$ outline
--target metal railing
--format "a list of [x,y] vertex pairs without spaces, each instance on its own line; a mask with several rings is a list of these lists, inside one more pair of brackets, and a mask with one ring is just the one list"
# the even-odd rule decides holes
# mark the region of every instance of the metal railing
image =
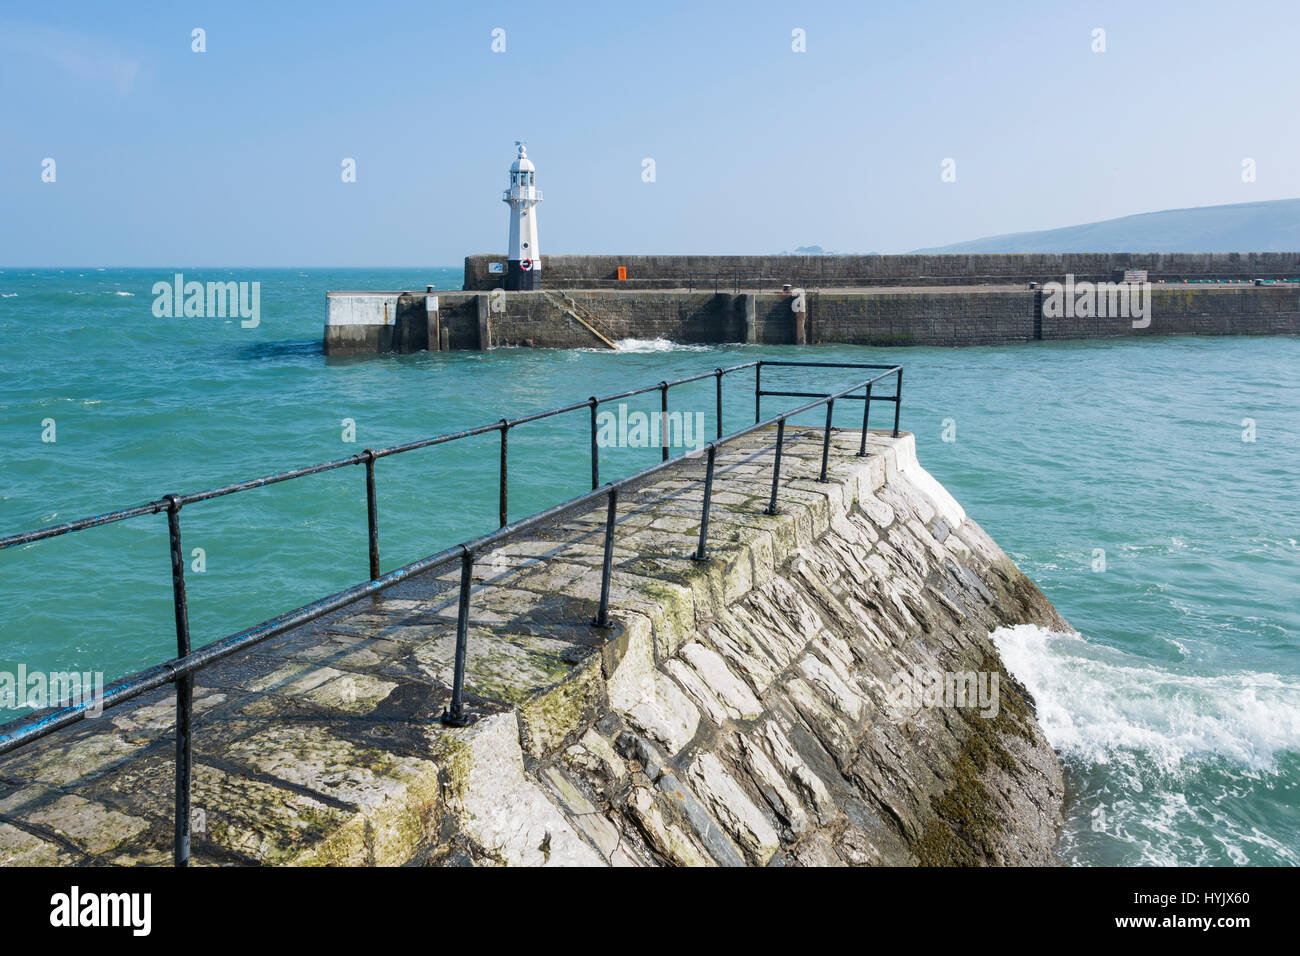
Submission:
[[[707,561],[709,521],[717,450],[758,430],[777,426],[770,498],[764,513],[776,515],[786,420],[824,405],[827,409],[818,481],[826,482],[835,402],[863,401],[862,432],[857,456],[866,456],[866,438],[872,401],[894,404],[893,436],[897,437],[901,410],[902,367],[897,365],[759,360],[648,386],[461,431],[413,441],[191,494],[169,494],[141,505],[0,538],[0,550],[138,517],[166,512],[170,553],[177,656],[109,684],[99,701],[83,700],[0,725],[0,755],[12,752],[84,719],[96,703],[106,711],[169,683],[176,684],[176,726],[174,863],[186,867],[190,858],[190,800],[193,757],[191,716],[195,673],[252,646],[433,569],[459,561],[461,566],[452,697],[440,720],[451,726],[465,726],[472,720],[463,702],[472,575],[477,555],[569,513],[604,500],[606,513],[600,595],[593,627],[612,628],[609,612],[610,582],[619,493],[702,451],[706,458],[701,523],[692,561]],[[180,519],[183,506],[357,464],[365,467],[370,579],[192,651]],[[375,464],[379,459],[495,431],[500,434],[499,529],[382,574],[380,570]],[[716,439],[672,459],[665,439],[661,462],[627,477],[601,485],[597,414],[599,405],[656,391],[660,392],[661,434],[666,440],[669,388],[709,379],[716,380]],[[553,507],[514,522],[508,522],[508,435],[517,426],[584,409],[590,409],[592,490]],[[870,370],[877,373],[835,394],[762,388],[763,367]],[[723,384],[725,376],[753,368],[754,372],[754,424],[723,437]],[[807,397],[815,400],[763,420],[763,397]],[[893,395],[873,394],[874,385],[889,376],[896,378]]]

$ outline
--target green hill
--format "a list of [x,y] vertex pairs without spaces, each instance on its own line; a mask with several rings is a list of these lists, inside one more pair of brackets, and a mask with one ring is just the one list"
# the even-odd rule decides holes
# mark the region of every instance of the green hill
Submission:
[[1279,200],[1159,211],[1057,229],[992,236],[939,247],[914,250],[921,254],[1115,252],[1286,252],[1300,250],[1300,199]]

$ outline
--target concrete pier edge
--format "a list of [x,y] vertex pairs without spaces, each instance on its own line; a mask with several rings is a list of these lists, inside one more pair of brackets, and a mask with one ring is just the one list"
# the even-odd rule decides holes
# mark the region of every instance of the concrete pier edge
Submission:
[[[616,548],[612,635],[588,627],[599,583],[601,513],[577,515],[551,531],[483,555],[473,597],[467,694],[477,723],[458,731],[436,722],[446,697],[455,620],[454,568],[335,614],[201,673],[195,691],[195,863],[364,864],[439,863],[577,864],[1051,863],[1063,789],[1059,765],[1038,731],[1029,697],[1002,668],[987,634],[1001,623],[1066,627],[1049,603],[917,462],[912,436],[868,435],[869,458],[857,458],[858,432],[836,431],[828,484],[816,482],[821,433],[791,430],[784,455],[780,513],[762,515],[772,467],[767,435],[720,457],[707,566],[689,560],[701,502],[700,462],[689,460],[625,501]],[[129,709],[70,728],[0,763],[0,862],[28,864],[166,864],[170,849],[171,694],[157,692]],[[1003,676],[1001,718],[988,720],[937,710],[897,719],[883,712],[891,668],[932,665],[963,670],[997,669]]]

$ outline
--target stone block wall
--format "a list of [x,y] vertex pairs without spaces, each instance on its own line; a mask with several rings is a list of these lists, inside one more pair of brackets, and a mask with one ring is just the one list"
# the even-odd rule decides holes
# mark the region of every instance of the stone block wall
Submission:
[[[926,255],[766,256],[675,256],[555,255],[542,257],[544,286],[551,288],[646,288],[685,287],[689,283],[712,290],[716,280],[720,291],[733,291],[738,279],[744,289],[755,290],[760,276],[767,277],[766,290],[785,280],[812,288],[885,285],[1018,284],[1023,282],[1063,280],[1067,273],[1088,281],[1112,281],[1125,269],[1147,269],[1154,278],[1176,281],[1195,278],[1300,278],[1300,252],[1288,253],[1119,253]],[[465,289],[491,289],[501,284],[501,276],[488,273],[488,263],[505,259],[499,255],[473,255],[465,258]],[[626,267],[628,279],[619,282],[616,269]]]
[[[974,292],[957,293],[886,293],[858,294],[823,292],[806,295],[809,343],[834,342],[879,346],[898,345],[927,345],[950,346],[1004,344],[1029,341],[1034,338],[1034,292]],[[793,319],[788,296],[759,296],[763,343],[793,343]]]
[[[1132,317],[1053,317],[1042,313],[1042,290],[810,291],[805,295],[808,343],[940,346],[997,345],[1032,341],[1136,335],[1203,334],[1300,334],[1300,287],[1169,287],[1153,284],[1151,294],[1151,324],[1134,329]],[[746,301],[754,301],[754,343],[794,344],[795,318],[788,295],[611,289],[586,289],[568,293],[581,309],[594,315],[614,339],[663,339],[688,345],[748,342],[745,315]],[[505,292],[495,311],[489,306],[489,293],[461,292],[439,293],[439,320],[448,329],[451,349],[515,346],[562,348],[604,347],[586,327],[569,316],[556,292]],[[424,294],[377,293],[360,313],[388,315],[392,320],[380,325],[350,323],[326,326],[326,349],[329,354],[406,352],[438,347],[429,327]]]
[[1204,335],[1277,334],[1300,334],[1300,288],[1275,287],[1167,289],[1154,285],[1151,292],[1150,326],[1136,330],[1130,317],[1051,317],[1044,315],[1042,321],[1042,339],[1055,340],[1140,335],[1196,334]]
[[733,295],[709,292],[643,292],[576,290],[570,293],[576,302],[598,315],[619,338],[652,339],[661,338],[680,343],[693,344],[736,342],[744,340],[744,323]]

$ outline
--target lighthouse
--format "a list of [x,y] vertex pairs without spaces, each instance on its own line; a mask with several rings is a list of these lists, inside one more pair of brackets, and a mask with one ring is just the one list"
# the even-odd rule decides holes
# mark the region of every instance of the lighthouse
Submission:
[[535,167],[527,157],[525,144],[517,142],[517,156],[510,168],[510,186],[503,196],[503,200],[510,205],[511,213],[508,261],[505,288],[509,290],[536,290],[541,288],[541,264],[535,206],[542,200],[542,192],[535,187]]

